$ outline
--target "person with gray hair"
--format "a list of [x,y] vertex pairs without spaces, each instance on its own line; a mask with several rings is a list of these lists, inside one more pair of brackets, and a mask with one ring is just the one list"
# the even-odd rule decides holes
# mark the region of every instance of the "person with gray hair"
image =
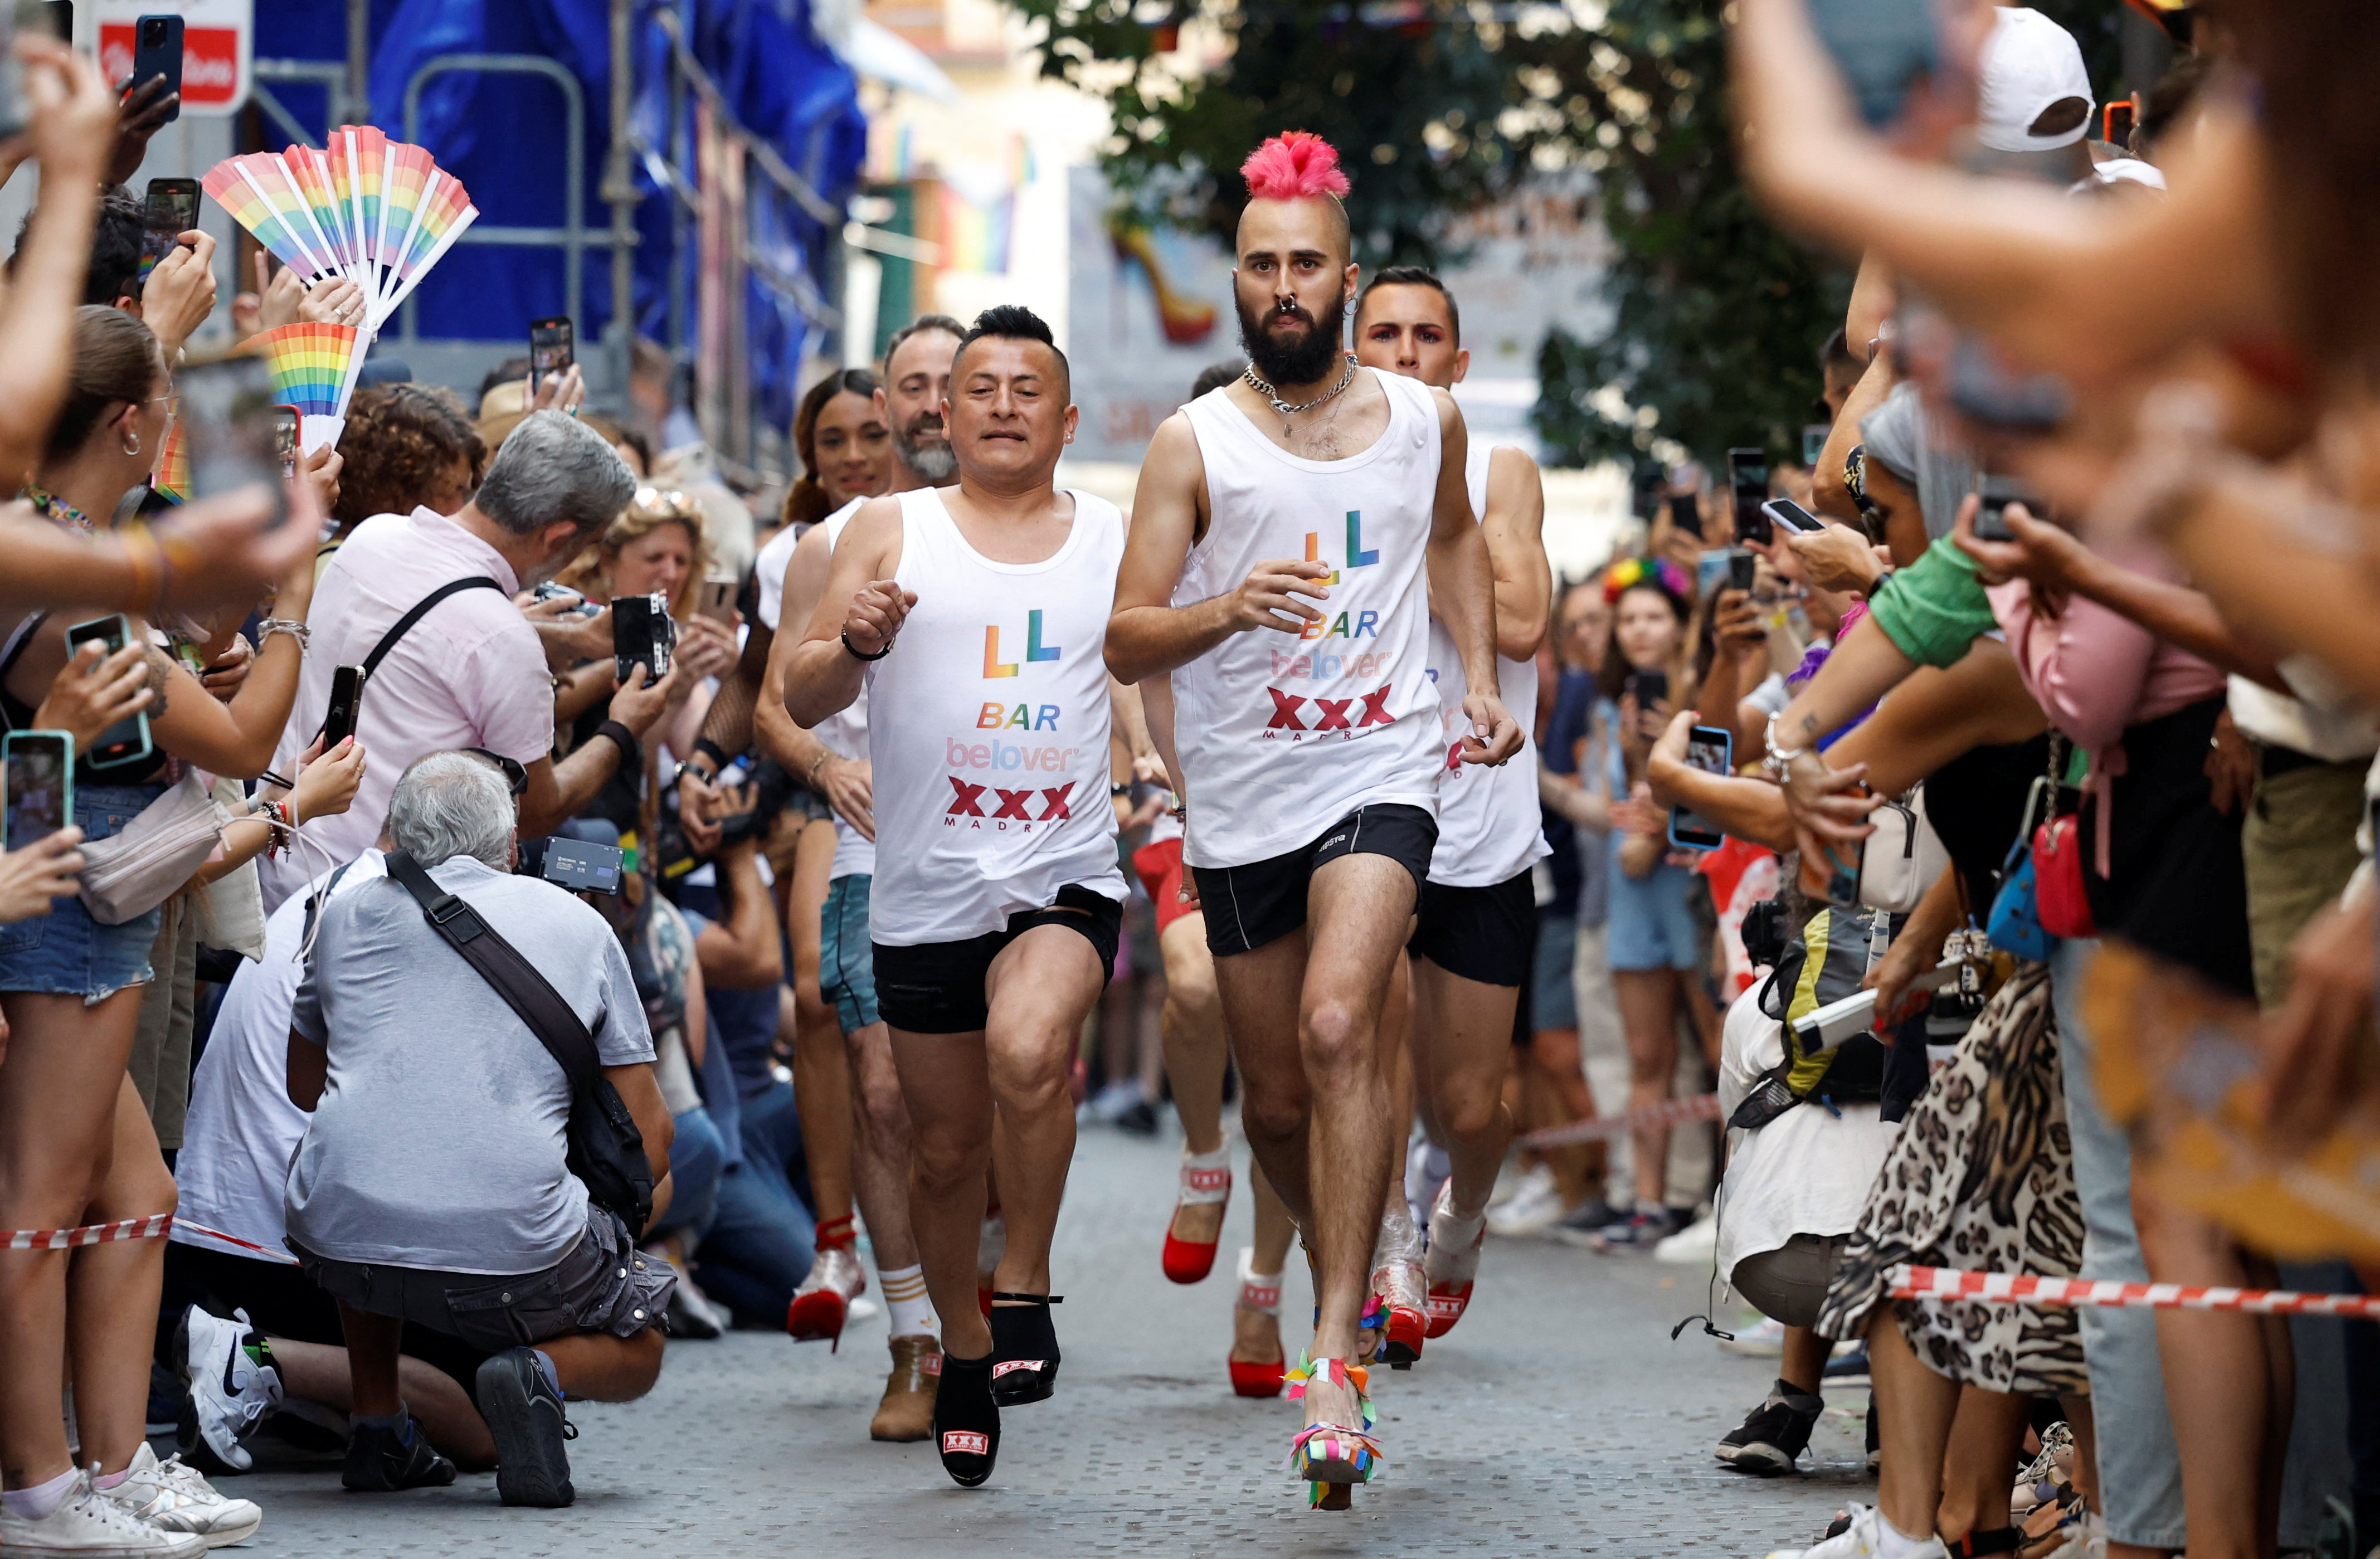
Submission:
[[[545,834],[583,807],[615,772],[637,764],[641,737],[667,708],[669,680],[650,685],[642,666],[615,692],[598,736],[554,760],[553,653],[563,663],[610,654],[608,612],[549,638],[553,604],[509,600],[551,576],[629,504],[636,487],[628,467],[601,435],[576,418],[551,409],[530,413],[496,451],[477,494],[451,517],[419,506],[408,514],[378,514],[357,525],[322,571],[311,616],[314,634],[292,716],[273,759],[276,772],[290,773],[324,720],[337,668],[362,665],[382,650],[358,708],[357,733],[376,759],[347,814],[310,822],[309,835],[335,860],[353,859],[381,835],[395,776],[425,753],[480,748],[518,764],[527,777],[519,792],[520,822],[528,837]],[[289,856],[260,864],[268,911],[304,884],[309,868]]]
[[[562,1396],[616,1402],[642,1396],[658,1376],[663,1348],[660,1325],[676,1280],[669,1266],[638,1254],[630,1229],[567,1166],[573,1083],[506,998],[451,947],[400,881],[385,876],[324,900],[289,1021],[287,1094],[311,1118],[286,1177],[286,1242],[309,1276],[337,1302],[352,1382],[351,1432],[342,1481],[350,1489],[383,1491],[452,1482],[455,1467],[432,1449],[399,1395],[400,1340],[407,1322],[465,1345],[451,1371],[476,1400],[496,1446],[498,1493],[504,1504],[555,1506],[572,1503]],[[512,874],[516,817],[508,780],[483,755],[444,750],[419,758],[395,784],[388,807],[388,839],[539,972],[593,1034],[604,1075],[636,1121],[655,1181],[654,1212],[666,1205],[672,1120],[653,1073],[654,1047],[625,952],[602,914],[551,882]]]

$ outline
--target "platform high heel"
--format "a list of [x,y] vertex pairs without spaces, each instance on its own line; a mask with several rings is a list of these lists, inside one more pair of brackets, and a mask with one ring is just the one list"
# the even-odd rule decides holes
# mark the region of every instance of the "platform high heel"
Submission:
[[1378,1416],[1366,1391],[1368,1373],[1362,1365],[1330,1358],[1312,1360],[1303,1353],[1297,1366],[1287,1372],[1288,1395],[1293,1400],[1304,1400],[1311,1384],[1318,1381],[1352,1387],[1356,1396],[1362,1422],[1360,1428],[1325,1420],[1308,1422],[1294,1438],[1284,1469],[1309,1482],[1309,1507],[1338,1510],[1350,1508],[1352,1485],[1379,1480],[1386,1465],[1372,1432]]

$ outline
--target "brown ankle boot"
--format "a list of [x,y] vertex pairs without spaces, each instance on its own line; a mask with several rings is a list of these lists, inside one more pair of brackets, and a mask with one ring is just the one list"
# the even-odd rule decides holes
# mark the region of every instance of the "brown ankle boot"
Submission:
[[881,1400],[870,1425],[870,1439],[880,1442],[919,1442],[929,1438],[941,1356],[937,1339],[928,1335],[892,1337],[889,1343],[892,1362]]

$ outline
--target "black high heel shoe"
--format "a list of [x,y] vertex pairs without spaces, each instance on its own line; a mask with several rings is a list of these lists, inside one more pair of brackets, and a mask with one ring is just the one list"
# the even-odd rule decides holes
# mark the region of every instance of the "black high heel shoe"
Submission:
[[992,1294],[993,1306],[989,1313],[993,1341],[991,1395],[998,1405],[1011,1407],[1046,1400],[1053,1395],[1061,1356],[1049,1307],[1062,1301],[1062,1297],[997,1291]]
[[936,1389],[932,1419],[932,1433],[943,1468],[962,1487],[977,1487],[987,1481],[995,1467],[1000,1438],[1000,1417],[991,1384],[996,1353],[967,1360],[945,1353]]

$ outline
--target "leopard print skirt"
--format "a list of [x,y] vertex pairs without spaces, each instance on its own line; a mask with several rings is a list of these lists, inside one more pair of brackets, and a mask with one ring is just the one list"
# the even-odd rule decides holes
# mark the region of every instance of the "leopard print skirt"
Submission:
[[[2048,973],[2041,964],[2022,964],[1988,1003],[1907,1118],[1833,1275],[1815,1330],[1836,1339],[1863,1335],[1876,1305],[1887,1302],[1887,1273],[1902,1264],[2060,1276],[2079,1275],[2083,1225],[2073,1174]],[[1960,1383],[1999,1392],[2082,1395],[2089,1391],[2075,1311],[2063,1308],[1931,1299],[1888,1301],[1912,1350],[1935,1372]]]

